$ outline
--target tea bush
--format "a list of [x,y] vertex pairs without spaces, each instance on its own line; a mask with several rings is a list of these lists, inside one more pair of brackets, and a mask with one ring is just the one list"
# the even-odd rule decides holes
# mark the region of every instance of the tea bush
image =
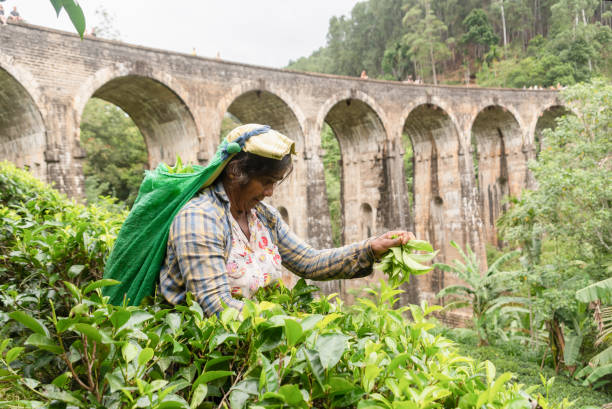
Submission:
[[[278,408],[339,407],[401,409],[424,409],[443,407],[531,408],[528,394],[534,390],[512,382],[510,373],[498,374],[490,361],[476,361],[458,353],[452,341],[433,333],[434,326],[427,317],[440,307],[423,305],[397,308],[396,301],[401,291],[381,281],[379,290],[368,290],[369,296],[346,308],[335,295],[313,298],[316,288],[300,281],[292,290],[279,286],[261,291],[254,302],[247,301],[242,312],[227,308],[218,316],[204,317],[201,307],[189,297],[185,305],[169,306],[157,298],[148,299],[139,307],[110,305],[100,289],[117,282],[99,279],[104,261],[125,215],[112,212],[112,203],[85,207],[70,201],[5,162],[0,165],[0,234],[2,239],[0,253],[2,284],[0,288],[0,392],[0,407],[63,408]],[[567,400],[554,404],[541,396],[536,399],[544,409],[568,407]]]
[[79,285],[102,277],[104,261],[108,255],[126,214],[110,199],[101,200],[98,204],[86,207],[71,200],[8,162],[0,162],[0,278],[0,334],[11,332],[13,328],[5,325],[8,319],[6,312],[19,307],[36,317],[49,313],[49,300],[53,300],[61,313],[68,311],[69,298],[62,280]]

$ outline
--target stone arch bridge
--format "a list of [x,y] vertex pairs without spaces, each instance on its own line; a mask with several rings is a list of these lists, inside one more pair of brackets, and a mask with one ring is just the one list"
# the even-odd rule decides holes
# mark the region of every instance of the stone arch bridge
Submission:
[[[85,154],[79,143],[80,120],[86,102],[95,96],[121,107],[133,119],[145,138],[151,168],[161,161],[173,163],[177,154],[187,161],[204,164],[211,158],[219,138],[222,119],[228,111],[241,121],[268,124],[296,140],[298,153],[291,178],[277,190],[273,201],[295,231],[316,246],[332,245],[320,137],[324,122],[330,125],[339,141],[342,157],[341,199],[343,210],[343,241],[347,243],[393,228],[410,228],[441,250],[439,259],[447,262],[456,256],[449,240],[471,245],[484,259],[484,242],[496,243],[495,219],[502,210],[502,196],[517,193],[531,184],[526,162],[535,157],[536,133],[562,111],[557,92],[420,85],[297,72],[233,63],[94,38],[81,39],[69,33],[24,24],[3,26],[0,32],[0,158],[12,161],[75,198],[83,194],[82,164]],[[456,279],[437,271],[411,286],[408,295],[411,301],[429,297]],[[404,176],[402,134],[409,134],[414,154],[414,207],[410,208]],[[478,160],[477,176],[473,165]]]

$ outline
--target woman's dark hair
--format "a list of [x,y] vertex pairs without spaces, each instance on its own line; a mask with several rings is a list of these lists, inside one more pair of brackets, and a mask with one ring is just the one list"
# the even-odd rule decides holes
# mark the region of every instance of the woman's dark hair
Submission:
[[242,151],[234,156],[225,167],[221,175],[223,177],[230,173],[234,175],[235,181],[241,185],[245,185],[253,178],[268,176],[276,176],[284,173],[284,179],[290,174],[293,169],[291,157],[291,154],[287,154],[280,160],[265,157]]

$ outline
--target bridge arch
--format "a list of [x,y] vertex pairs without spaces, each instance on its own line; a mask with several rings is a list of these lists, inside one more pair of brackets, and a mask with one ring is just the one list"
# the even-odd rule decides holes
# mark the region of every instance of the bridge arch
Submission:
[[223,113],[227,112],[234,116],[241,123],[258,123],[268,125],[295,140],[297,154],[293,159],[293,169],[290,175],[276,188],[273,196],[267,200],[278,209],[283,209],[287,219],[295,222],[290,224],[297,234],[306,236],[308,227],[306,217],[298,220],[290,219],[288,215],[307,214],[307,203],[303,201],[298,201],[294,198],[305,197],[308,180],[302,153],[304,146],[304,137],[300,120],[296,112],[300,112],[291,101],[287,102],[288,97],[284,92],[282,97],[272,92],[262,83],[249,83],[235,87],[230,94],[220,105]]
[[[304,149],[304,131],[305,117],[298,105],[288,93],[281,88],[263,81],[247,81],[233,86],[221,100],[218,105],[222,114],[228,112],[235,116],[243,123],[259,123],[268,125],[295,140],[298,154]],[[259,109],[252,108],[257,106]]]
[[481,110],[473,121],[471,130],[473,155],[477,169],[476,174],[479,193],[479,201],[487,242],[492,244],[499,245],[495,223],[497,219],[505,209],[503,202],[505,196],[512,195],[518,195],[527,184],[527,173],[526,162],[523,151],[523,132],[518,119],[510,110],[498,105],[490,105]]
[[319,137],[325,122],[330,126],[338,142],[341,157],[340,182],[340,203],[342,218],[342,243],[349,243],[364,239],[368,236],[355,221],[361,219],[361,203],[368,203],[375,218],[369,230],[374,234],[383,228],[380,207],[381,192],[386,191],[385,184],[390,182],[385,177],[383,162],[385,141],[388,139],[380,107],[366,94],[356,91],[347,91],[333,96],[325,102],[319,111],[313,135]]
[[[327,118],[332,108],[342,101],[353,100],[358,100],[367,107],[367,113],[373,113],[376,118],[376,122],[379,122],[386,136],[388,127],[386,117],[382,108],[376,101],[376,100],[367,94],[358,90],[352,89],[341,92],[335,94],[330,97],[323,103],[318,111],[313,131],[313,135],[319,136],[323,128],[323,124],[327,121]],[[320,141],[312,141],[316,146],[320,146]]]
[[[143,135],[147,147],[149,162],[151,169],[161,162],[173,164],[178,154],[185,162],[196,163],[198,147],[198,127],[195,119],[185,101],[163,79],[168,75],[157,75],[153,72],[142,69],[134,70],[124,66],[110,67],[100,70],[81,86],[75,99],[74,107],[79,123],[86,103],[92,97],[100,98],[119,107],[130,116]],[[79,147],[79,127],[77,123],[75,135],[75,146]]]
[[37,84],[28,71],[16,65],[11,65],[4,55],[0,59],[0,118],[0,160],[8,160],[14,163],[19,167],[29,169],[33,175],[46,182],[48,175],[45,153],[47,149],[46,129],[41,111],[37,102],[40,98]]
[[575,113],[563,105],[557,104],[551,104],[546,107],[539,113],[538,118],[534,126],[533,132],[530,132],[530,135],[533,135],[533,143],[536,157],[538,156],[543,146],[542,133],[545,129],[555,129],[557,125],[556,121],[559,117],[570,114],[574,114]]
[[[458,128],[447,110],[432,103],[423,103],[414,107],[406,117],[403,130],[409,135],[413,147],[414,181],[414,223],[416,236],[428,239],[436,248],[441,249],[442,257],[449,257],[454,253],[449,241],[464,242],[465,230],[463,223],[462,187],[460,178],[462,163],[459,159],[460,143],[460,136]],[[426,299],[432,297],[444,287],[445,276],[443,271],[434,271],[427,288],[420,288]]]

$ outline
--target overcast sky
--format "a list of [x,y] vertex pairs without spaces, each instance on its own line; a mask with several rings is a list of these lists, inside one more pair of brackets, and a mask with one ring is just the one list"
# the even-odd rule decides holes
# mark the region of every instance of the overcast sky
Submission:
[[[80,4],[85,12],[88,28],[99,23],[94,12],[102,6],[113,16],[122,41],[145,46],[188,53],[195,49],[198,56],[215,57],[218,51],[222,59],[239,62],[280,68],[302,56],[307,56],[320,47],[325,45],[329,19],[333,16],[350,15],[351,10],[358,0],[172,0],[165,1],[150,0],[81,0]],[[74,32],[69,19],[63,10],[58,20],[49,0],[7,0],[2,3],[7,11],[16,5],[22,17],[29,23]]]

